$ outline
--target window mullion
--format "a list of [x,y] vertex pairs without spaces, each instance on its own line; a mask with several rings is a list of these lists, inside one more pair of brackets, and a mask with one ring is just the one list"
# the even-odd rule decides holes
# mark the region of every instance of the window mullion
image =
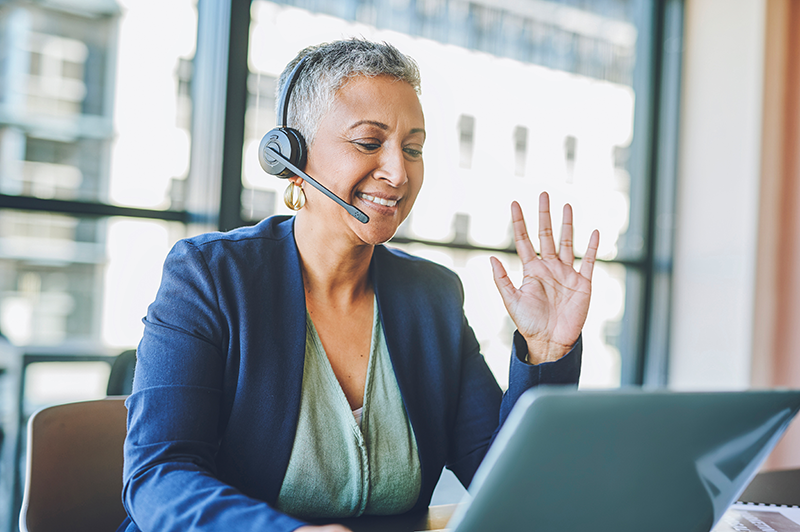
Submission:
[[200,0],[197,5],[198,13],[197,46],[194,60],[191,92],[192,102],[191,149],[187,206],[192,222],[190,232],[200,232],[217,229],[219,221],[224,144],[231,9],[231,3]]

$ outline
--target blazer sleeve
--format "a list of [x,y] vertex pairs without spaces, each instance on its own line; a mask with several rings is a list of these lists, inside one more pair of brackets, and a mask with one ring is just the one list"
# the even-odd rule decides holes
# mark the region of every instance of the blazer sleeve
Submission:
[[124,444],[123,503],[132,521],[139,530],[160,532],[193,530],[214,531],[249,530],[290,531],[305,524],[274,509],[265,502],[249,497],[216,477],[215,457],[219,444],[222,422],[221,407],[227,322],[220,312],[214,279],[200,250],[191,241],[180,241],[166,258],[160,289],[144,320],[145,330],[138,349],[133,391],[128,400],[128,433]]
[[465,318],[463,328],[461,378],[457,413],[447,467],[453,471],[464,486],[468,486],[490,446],[519,397],[527,390],[542,384],[577,386],[580,375],[582,348],[582,338],[578,339],[572,349],[563,357],[556,361],[533,365],[523,362],[527,355],[527,344],[518,332],[514,333],[510,367],[510,382],[505,394],[501,392],[479,349],[478,343]]
[[582,358],[582,336],[580,336],[569,352],[561,358],[555,361],[532,365],[524,362],[528,355],[527,343],[516,330],[514,334],[510,368],[509,388],[504,395],[500,413],[500,425],[501,427],[519,397],[527,390],[541,384],[552,385],[564,385],[576,387],[580,377]]

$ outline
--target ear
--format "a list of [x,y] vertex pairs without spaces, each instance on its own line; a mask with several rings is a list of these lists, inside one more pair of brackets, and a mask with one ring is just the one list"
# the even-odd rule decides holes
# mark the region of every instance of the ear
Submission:
[[302,185],[304,181],[301,177],[297,176],[293,176],[287,179],[298,186],[302,186]]

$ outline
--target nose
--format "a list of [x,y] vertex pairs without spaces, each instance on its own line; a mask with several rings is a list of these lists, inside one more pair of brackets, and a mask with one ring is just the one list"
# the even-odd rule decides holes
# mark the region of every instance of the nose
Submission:
[[374,177],[385,181],[393,187],[397,188],[408,182],[408,176],[406,168],[406,160],[403,151],[401,147],[383,149],[380,159],[379,166],[374,173]]

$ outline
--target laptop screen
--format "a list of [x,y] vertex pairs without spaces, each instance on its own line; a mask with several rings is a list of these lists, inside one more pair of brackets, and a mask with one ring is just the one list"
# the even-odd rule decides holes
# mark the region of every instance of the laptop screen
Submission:
[[667,532],[708,532],[749,483],[800,407],[800,391],[709,392],[705,393],[630,390],[590,391],[542,387],[528,391],[520,398],[476,474],[466,496],[447,527],[458,532],[494,530],[586,531],[597,530]]

